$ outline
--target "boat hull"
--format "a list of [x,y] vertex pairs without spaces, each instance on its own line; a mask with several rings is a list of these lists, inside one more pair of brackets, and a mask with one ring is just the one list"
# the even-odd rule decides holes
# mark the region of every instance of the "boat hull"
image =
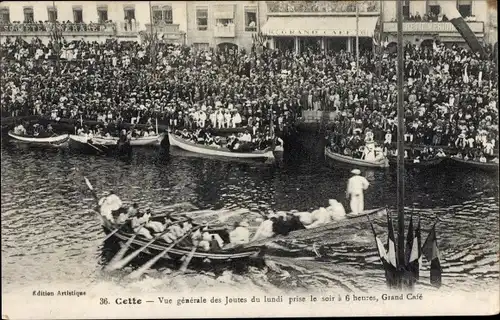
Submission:
[[355,166],[359,166],[375,168],[385,168],[389,167],[389,163],[388,159],[384,158],[383,160],[379,161],[368,161],[351,157],[350,156],[346,156],[331,152],[328,148],[325,147],[325,158],[330,159],[347,164]]
[[[428,167],[437,166],[442,163],[445,158],[444,157],[442,158],[437,158],[430,160],[418,162],[416,163],[411,160],[407,159],[405,159],[404,164],[405,166],[412,167]],[[389,161],[390,165],[397,166],[397,157],[389,157]]]
[[[248,259],[253,257],[257,257],[260,252],[260,248],[253,247],[251,248],[221,250],[214,252],[206,252],[200,249],[195,252],[193,256],[193,260],[198,260],[199,263],[208,258],[211,262],[222,263],[233,261]],[[181,258],[190,254],[192,247],[186,246],[176,245],[161,259],[168,260],[176,260]],[[148,246],[144,253],[153,257],[166,249],[169,245],[162,240],[158,240]],[[136,249],[146,245],[150,240],[138,236],[131,242],[131,248]],[[132,236],[132,234],[119,231],[113,234],[112,238],[119,241],[128,241]],[[117,227],[105,219],[102,219],[104,231],[108,234],[113,231]]]
[[174,146],[187,151],[199,154],[221,157],[229,158],[242,159],[249,159],[266,161],[275,159],[274,155],[272,150],[257,151],[245,153],[233,152],[227,149],[223,148],[217,148],[199,145],[185,140],[169,132],[168,135],[170,146]]
[[108,140],[103,143],[102,139],[96,139],[94,138],[90,140],[84,136],[74,135],[69,135],[69,145],[70,149],[76,151],[84,153],[98,154],[117,155],[130,155],[132,151],[132,146],[128,143],[124,143],[120,144],[117,140],[112,143]]
[[43,138],[23,136],[16,134],[9,130],[8,134],[12,141],[19,143],[22,143],[27,145],[39,147],[54,148],[63,148],[68,146],[69,139],[69,135],[67,134],[50,137]]
[[486,162],[488,163],[483,163],[476,161],[459,159],[455,157],[450,157],[449,159],[451,160],[453,164],[464,167],[478,169],[488,171],[498,171],[499,169],[499,165],[498,163]]

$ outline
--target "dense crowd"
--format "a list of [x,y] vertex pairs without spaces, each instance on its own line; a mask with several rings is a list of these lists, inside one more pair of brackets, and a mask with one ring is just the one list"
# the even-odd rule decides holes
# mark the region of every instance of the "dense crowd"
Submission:
[[[78,118],[108,121],[121,119],[127,122],[154,123],[154,119],[178,129],[247,127],[255,133],[255,128],[268,128],[271,118],[279,131],[294,122],[304,109],[327,110],[336,112],[335,129],[337,146],[341,144],[341,138],[349,139],[358,128],[363,134],[368,130],[373,132],[375,141],[381,144],[388,139],[395,141],[396,128],[396,53],[385,53],[381,60],[370,51],[361,53],[357,71],[354,53],[342,52],[315,52],[308,50],[298,54],[288,51],[254,48],[250,51],[230,49],[195,50],[191,47],[160,44],[155,61],[151,61],[148,47],[137,43],[110,41],[103,43],[78,41],[64,44],[61,56],[61,71],[57,72],[52,44],[46,46],[36,39],[29,43],[12,40],[2,46],[2,108],[2,116],[13,116],[27,114],[51,114],[53,118]],[[405,45],[405,65],[406,137],[409,143],[451,146],[462,146],[472,139],[477,143],[498,145],[497,77],[493,60],[479,58],[466,49],[435,44],[433,48],[409,45]],[[376,76],[377,70],[381,70],[381,77]]]
[[[493,157],[493,150],[498,147],[498,95],[495,62],[491,59],[481,59],[467,50],[456,47],[447,47],[435,44],[434,48],[416,47],[409,45],[405,46],[405,85],[404,89],[405,105],[405,141],[411,145],[426,145],[435,146],[434,151],[439,152],[438,146],[446,146],[461,150],[470,156],[474,154],[479,157],[483,154]],[[395,54],[387,54],[382,63],[382,77],[371,85],[367,82],[353,82],[339,99],[347,103],[346,107],[338,110],[339,116],[334,125],[334,131],[330,138],[331,145],[338,149],[358,150],[363,148],[367,134],[381,146],[393,146],[396,140],[397,128],[396,110],[397,100]]]

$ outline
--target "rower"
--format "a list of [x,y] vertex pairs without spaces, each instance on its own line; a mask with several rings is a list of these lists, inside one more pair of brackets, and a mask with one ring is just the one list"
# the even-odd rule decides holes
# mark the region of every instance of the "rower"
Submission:
[[135,233],[144,237],[148,239],[152,239],[153,238],[149,230],[144,227],[145,223],[147,223],[149,219],[149,217],[139,213],[139,215],[134,217],[131,222],[131,225]]
[[272,217],[270,216],[265,216],[263,221],[257,230],[255,234],[251,240],[252,242],[257,240],[269,238],[273,236],[274,235],[273,228],[273,222],[270,218]]
[[234,230],[230,232],[230,243],[235,244],[245,244],[249,242],[249,235],[248,224],[245,220],[239,223],[237,221],[234,226],[236,226]]
[[363,192],[369,187],[369,182],[364,177],[360,175],[361,171],[358,169],[354,169],[350,172],[354,174],[348,181],[346,193],[346,197],[351,199],[350,204],[351,210],[353,214],[357,214],[361,213],[364,209],[364,197]]
[[150,220],[152,214],[151,209],[148,208],[146,212],[143,217],[144,217],[145,221],[147,221],[145,226],[150,229],[151,229],[156,233],[160,233],[164,231],[165,229],[165,227],[161,222]]

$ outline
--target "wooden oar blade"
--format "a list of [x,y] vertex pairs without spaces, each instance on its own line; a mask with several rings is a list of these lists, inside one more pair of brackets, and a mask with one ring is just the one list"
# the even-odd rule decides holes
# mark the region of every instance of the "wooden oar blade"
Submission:
[[183,273],[187,271],[187,268],[192,259],[194,255],[196,250],[197,250],[197,246],[194,246],[190,252],[187,258],[183,263],[180,269],[179,268],[180,273]]
[[109,266],[108,271],[111,271],[123,268],[126,265],[136,257],[143,251],[152,243],[157,239],[151,239],[147,244],[136,250],[128,256],[120,260],[113,264],[110,263],[110,268]]
[[84,177],[85,182],[88,187],[91,191],[94,191],[93,187],[87,177]]
[[127,251],[133,241],[137,235],[133,235],[118,252],[111,260],[108,264],[105,269],[107,271],[112,271],[117,269],[113,266],[118,263],[123,257]]

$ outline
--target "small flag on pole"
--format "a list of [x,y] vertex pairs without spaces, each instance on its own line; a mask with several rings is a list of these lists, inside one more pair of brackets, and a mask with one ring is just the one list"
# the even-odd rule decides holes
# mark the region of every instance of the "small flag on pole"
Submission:
[[422,252],[426,259],[431,262],[430,271],[430,284],[436,287],[441,287],[442,274],[442,270],[440,262],[440,257],[439,250],[437,246],[437,241],[435,227],[435,223],[429,234],[422,247]]
[[386,283],[389,288],[395,287],[397,272],[396,268],[390,263],[388,257],[387,252],[382,242],[376,233],[373,224],[368,217],[370,223],[373,234],[375,238],[376,243],[379,256],[384,268],[385,272]]

